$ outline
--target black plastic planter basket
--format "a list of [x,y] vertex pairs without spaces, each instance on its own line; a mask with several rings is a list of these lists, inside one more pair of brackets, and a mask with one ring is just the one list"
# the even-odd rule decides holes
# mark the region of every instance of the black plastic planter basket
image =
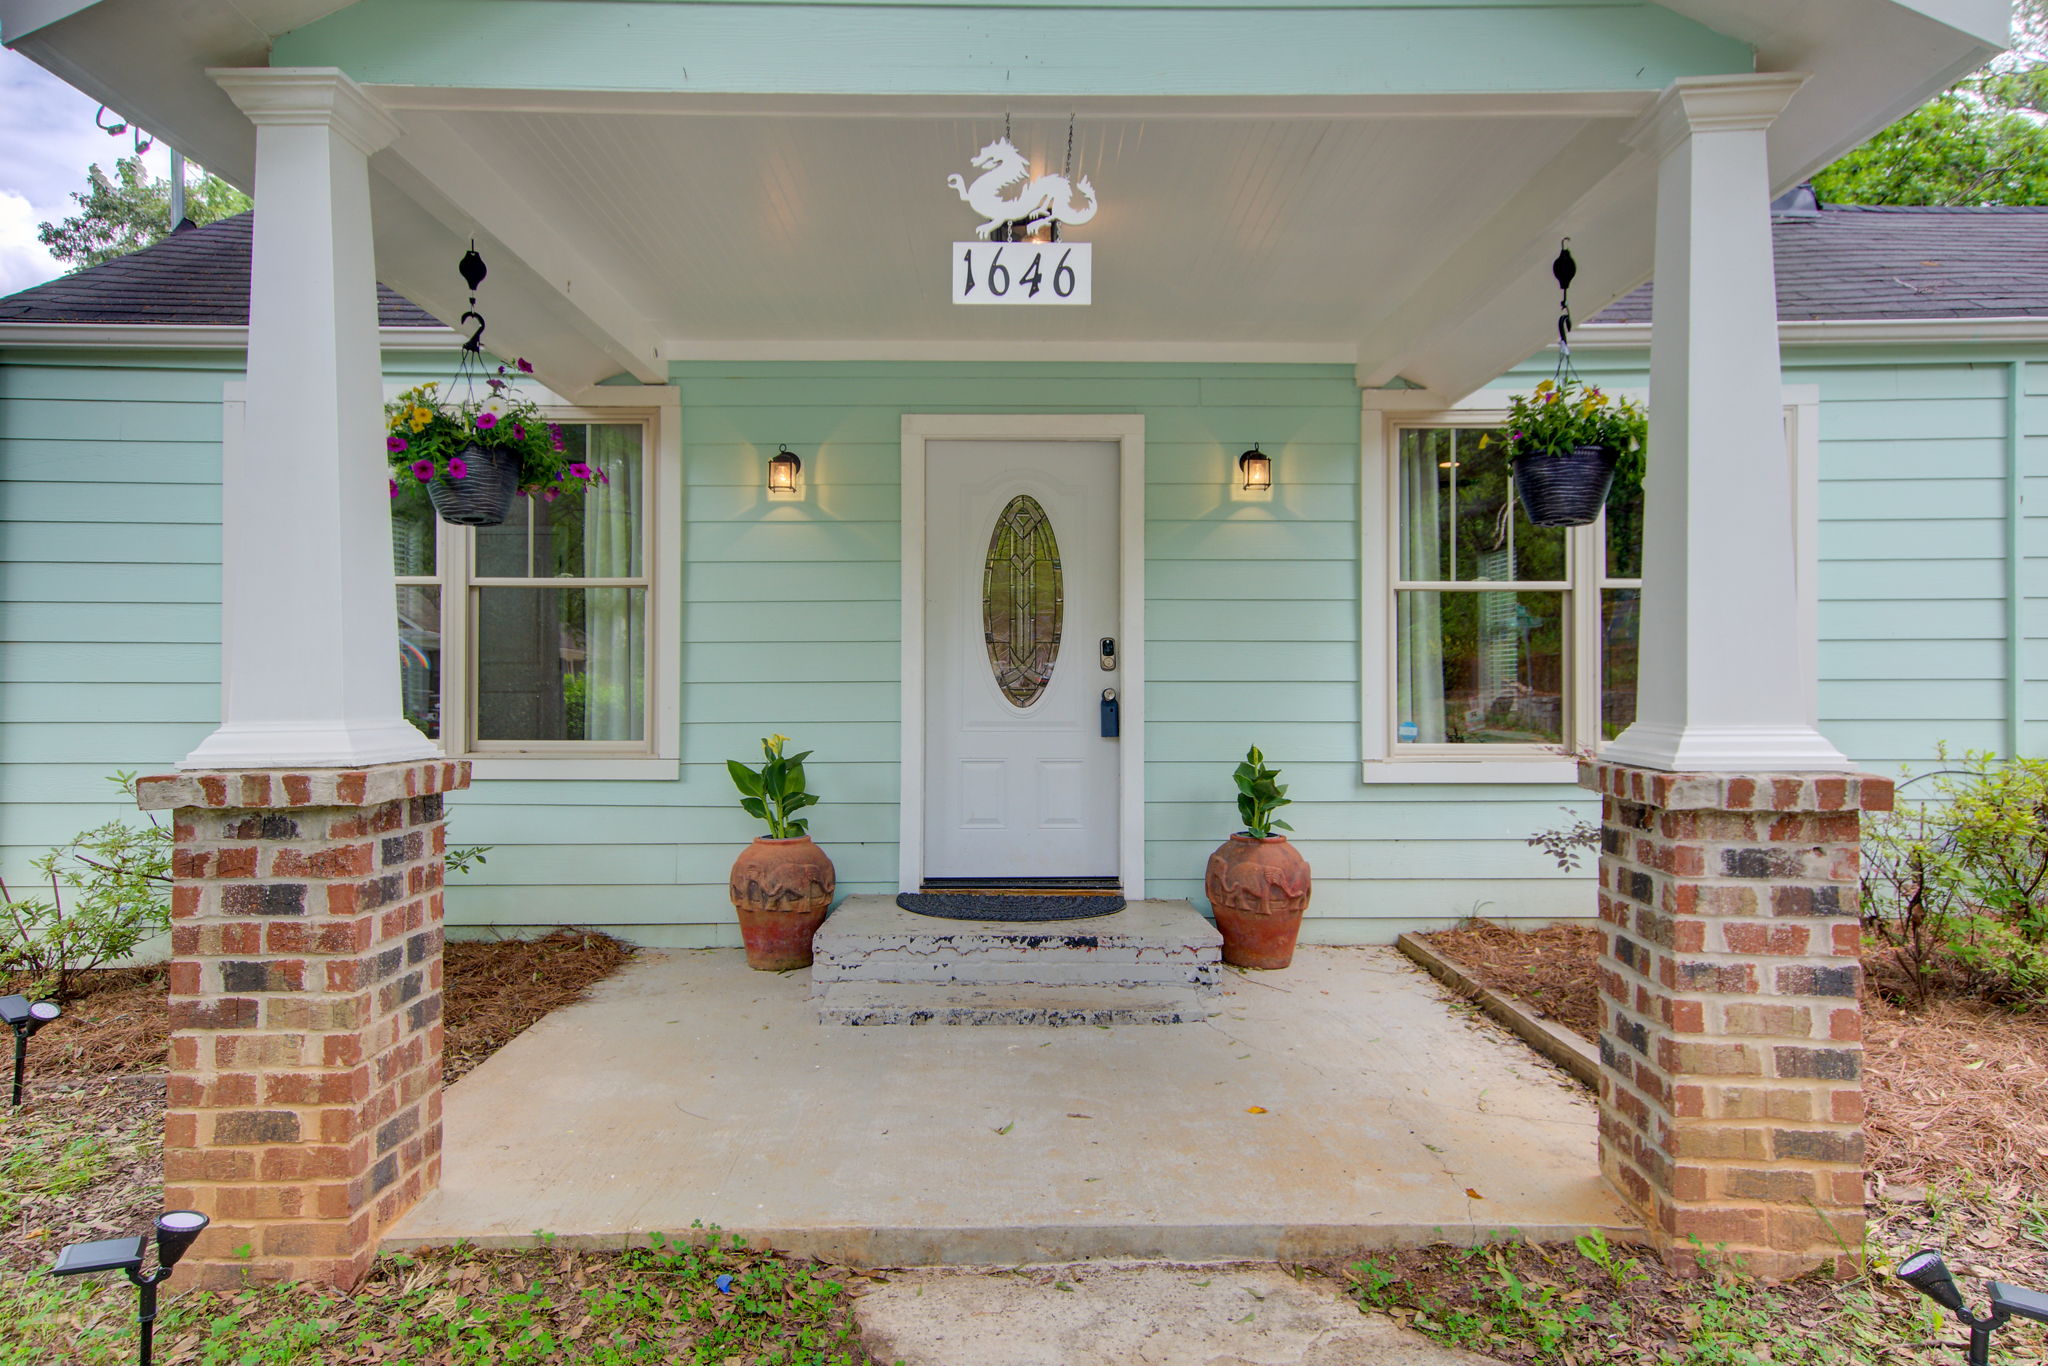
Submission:
[[1582,445],[1561,456],[1527,452],[1514,458],[1513,473],[1516,490],[1533,525],[1546,527],[1570,527],[1590,524],[1599,516],[1608,494],[1620,452],[1603,445]]
[[512,452],[470,445],[459,453],[467,468],[465,477],[455,481],[439,475],[427,484],[428,497],[439,516],[451,524],[470,526],[496,526],[506,521],[518,484],[519,460]]

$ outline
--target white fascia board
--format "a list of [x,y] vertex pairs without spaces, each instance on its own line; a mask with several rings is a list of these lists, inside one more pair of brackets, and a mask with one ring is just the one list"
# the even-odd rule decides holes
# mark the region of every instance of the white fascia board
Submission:
[[[0,347],[123,350],[246,350],[248,328],[238,325],[183,325],[43,323],[0,323]],[[465,334],[441,327],[380,327],[379,347],[388,351],[442,351],[459,343]]]
[[660,352],[667,361],[830,362],[998,362],[1354,364],[1356,347],[1344,342],[1186,342],[1135,340],[1077,341],[984,341],[980,342],[895,340],[716,340],[668,339],[662,342]]
[[[1961,319],[1851,320],[1809,320],[1780,322],[1779,335],[1782,345],[1870,345],[1988,343],[2048,343],[2048,317],[2020,316]],[[1653,325],[1645,323],[1624,324],[1588,324],[1572,334],[1575,350],[1646,349],[1650,344]]]

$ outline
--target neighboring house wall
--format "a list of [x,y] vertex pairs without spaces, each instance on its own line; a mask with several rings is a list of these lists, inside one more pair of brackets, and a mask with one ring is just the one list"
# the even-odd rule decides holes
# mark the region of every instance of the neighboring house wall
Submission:
[[[898,748],[900,416],[907,412],[1117,412],[1147,419],[1148,890],[1199,901],[1202,860],[1234,823],[1228,770],[1253,742],[1283,768],[1297,804],[1285,812],[1319,876],[1310,939],[1366,942],[1477,910],[1503,919],[1590,915],[1587,877],[1561,875],[1522,840],[1589,802],[1565,785],[1361,785],[1359,780],[1359,553],[1380,553],[1383,529],[1358,527],[1360,400],[1348,366],[697,363],[678,366],[684,458],[682,781],[481,780],[454,805],[453,841],[496,845],[487,863],[449,893],[456,927],[598,924],[656,944],[735,944],[723,883],[735,848],[756,830],[737,809],[722,764],[779,730],[814,750],[815,832],[836,858],[843,892],[894,890]],[[126,809],[103,783],[113,769],[163,770],[207,734],[217,710],[219,397],[240,356],[0,352],[0,494],[4,705],[0,713],[0,864],[13,878],[37,849]],[[1931,759],[1936,742],[2006,748],[2005,366],[1934,354],[1790,353],[1785,379],[1822,389],[1822,715],[1831,738],[1879,771]],[[764,460],[783,441],[804,454],[805,500],[770,504],[761,495]],[[1256,441],[1276,457],[1272,502],[1232,499],[1236,454]],[[1644,380],[1643,356],[1608,351],[1581,355],[1582,369],[1618,384]],[[2030,561],[2030,678],[2040,678],[2048,578]],[[390,358],[393,380],[433,371],[417,355]],[[2048,403],[2024,402],[2027,430],[2048,437]],[[2039,350],[2026,387],[2048,395],[2048,349]],[[2030,716],[2048,709],[2041,682],[2031,682]],[[2028,450],[2037,488],[2048,467]]]

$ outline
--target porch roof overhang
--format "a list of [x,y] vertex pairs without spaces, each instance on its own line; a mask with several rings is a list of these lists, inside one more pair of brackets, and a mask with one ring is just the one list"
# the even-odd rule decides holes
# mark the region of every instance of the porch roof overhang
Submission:
[[[2003,0],[1847,0],[1821,8],[1757,0],[1572,0],[1305,7],[1128,0],[1114,8],[763,3],[438,0],[0,0],[0,37],[237,184],[251,183],[254,129],[207,72],[213,67],[339,66],[393,113],[404,134],[371,161],[378,276],[445,320],[467,303],[451,264],[473,236],[492,267],[481,299],[494,343],[527,356],[566,394],[622,373],[655,382],[679,359],[1222,359],[1351,363],[1365,387],[1404,383],[1458,397],[1547,342],[1556,301],[1546,264],[1567,234],[1581,263],[1574,310],[1587,317],[1650,275],[1655,167],[1625,137],[1662,87],[1684,78],[1795,70],[1810,76],[1772,132],[1772,180],[1787,187],[1994,53],[2006,22]],[[1076,128],[1074,164],[1102,189],[1102,213],[1076,235],[1098,245],[1098,301],[1085,310],[952,307],[941,271],[978,220],[944,183],[1007,125],[1040,169],[1061,167],[1070,116]]]

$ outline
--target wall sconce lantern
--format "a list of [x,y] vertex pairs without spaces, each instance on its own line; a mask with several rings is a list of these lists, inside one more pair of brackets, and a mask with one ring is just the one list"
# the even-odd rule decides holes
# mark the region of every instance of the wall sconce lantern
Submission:
[[797,481],[801,470],[801,460],[783,444],[775,456],[769,460],[767,470],[767,489],[770,494],[795,495],[798,491]]
[[1270,490],[1272,486],[1272,458],[1261,452],[1256,443],[1253,448],[1244,452],[1239,458],[1238,466],[1243,477],[1242,489],[1255,491]]

